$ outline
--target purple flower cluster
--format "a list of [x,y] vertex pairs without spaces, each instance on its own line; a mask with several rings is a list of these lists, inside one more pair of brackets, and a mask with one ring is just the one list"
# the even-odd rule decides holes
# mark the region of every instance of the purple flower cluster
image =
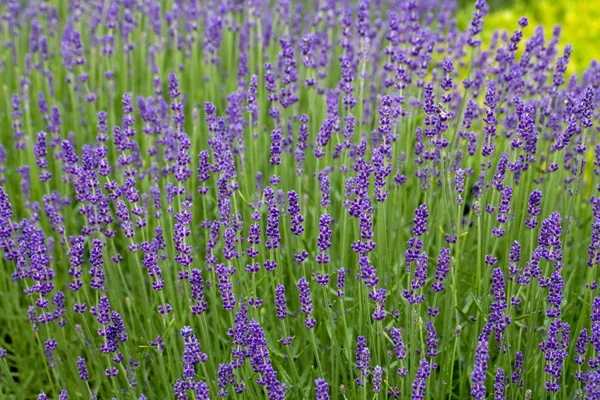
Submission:
[[318,400],[329,400],[329,388],[327,383],[324,379],[320,378],[316,378],[314,384],[315,382],[315,399]]
[[370,373],[370,365],[371,355],[368,347],[367,346],[366,338],[363,336],[359,336],[357,339],[356,356],[356,368],[360,370],[360,377],[355,379],[356,383],[360,386],[364,386],[367,382],[367,378]]
[[314,328],[316,324],[316,320],[312,315],[313,307],[309,285],[308,281],[303,277],[298,280],[297,284],[297,288],[298,288],[301,307],[301,311],[308,316],[304,320],[305,325],[310,329]]
[[488,340],[484,337],[479,340],[477,348],[474,368],[471,377],[473,384],[472,383],[471,395],[474,399],[483,400],[486,396],[486,386],[485,388],[486,373],[488,366],[489,355],[488,350]]

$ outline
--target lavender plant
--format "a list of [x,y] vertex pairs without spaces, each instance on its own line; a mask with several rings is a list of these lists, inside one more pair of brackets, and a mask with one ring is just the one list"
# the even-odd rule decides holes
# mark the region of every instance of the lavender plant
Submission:
[[560,44],[561,27],[531,27],[523,17],[484,44],[481,38],[489,8],[484,0],[476,0],[469,27],[460,30],[454,1],[381,0],[299,2],[182,0],[28,1],[5,0],[0,7],[0,71],[4,96],[0,97],[0,398],[239,399],[600,399],[600,295],[598,291],[600,240],[600,64],[593,61],[581,75],[566,75],[573,46]]

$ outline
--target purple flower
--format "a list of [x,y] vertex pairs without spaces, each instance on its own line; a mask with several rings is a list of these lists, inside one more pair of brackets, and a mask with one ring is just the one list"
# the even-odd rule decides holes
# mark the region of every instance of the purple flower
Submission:
[[363,37],[368,35],[370,28],[370,17],[369,12],[370,2],[365,0],[361,0],[358,4],[356,19],[356,25],[358,34]]
[[478,34],[481,33],[483,29],[483,21],[484,17],[488,14],[489,8],[485,0],[476,0],[475,5],[476,10],[473,14],[469,30],[470,36],[467,42],[469,46],[473,47],[477,47],[481,44],[481,40],[473,38]]
[[34,147],[34,152],[36,159],[36,163],[41,170],[39,177],[40,181],[44,182],[49,180],[53,176],[50,172],[45,169],[48,167],[48,162],[46,158],[47,154],[46,145],[46,141],[47,133],[42,131],[38,133],[37,139],[36,143]]
[[520,388],[523,384],[523,380],[521,378],[522,369],[524,362],[523,353],[519,351],[518,350],[515,354],[515,362],[513,370],[514,370],[512,377],[512,382],[514,384],[518,384]]
[[299,296],[300,302],[302,306],[301,309],[307,316],[304,322],[306,326],[310,329],[314,327],[317,321],[311,315],[313,309],[309,284],[303,276],[298,280],[297,285],[299,292]]
[[540,348],[543,353],[546,364],[544,370],[547,374],[547,378],[545,386],[547,391],[555,393],[561,389],[559,384],[565,359],[567,358],[567,349],[569,345],[569,341],[570,327],[568,323],[563,323],[558,319],[553,319],[550,323],[548,330],[545,336],[545,340],[540,343]]
[[450,269],[451,258],[450,257],[450,249],[446,248],[442,248],[440,251],[440,254],[437,261],[437,267],[435,276],[436,282],[432,283],[432,288],[435,292],[439,292],[445,289],[443,283]]
[[331,203],[330,198],[330,191],[331,189],[330,184],[330,180],[329,175],[325,174],[324,174],[319,178],[320,184],[321,198],[321,202],[320,204],[325,208],[329,207]]
[[477,347],[474,369],[471,375],[472,383],[471,395],[474,399],[483,400],[486,395],[486,389],[485,385],[487,365],[489,359],[488,348],[488,341],[485,337],[481,337]]
[[413,234],[416,236],[421,236],[425,233],[427,229],[426,225],[427,223],[427,219],[429,215],[426,204],[422,204],[422,205],[418,207],[415,211],[415,217],[413,221],[414,225],[413,230]]
[[290,229],[294,235],[300,235],[304,232],[304,228],[302,224],[304,222],[304,218],[300,212],[300,207],[297,193],[293,190],[288,192],[288,210],[290,217]]
[[338,270],[337,275],[337,294],[339,298],[344,297],[345,293],[344,294],[345,279],[346,275],[345,268],[344,269],[343,267]]
[[221,390],[217,393],[219,397],[226,397],[229,391],[225,390],[228,385],[235,385],[235,377],[233,372],[233,368],[231,363],[227,363],[225,364],[219,364],[218,371],[218,386]]
[[[404,342],[402,336],[401,329],[392,327],[390,331],[390,336],[394,345],[394,349],[396,356],[399,360],[403,360],[407,355]],[[400,369],[399,371],[398,370],[400,376]]]
[[409,303],[413,305],[421,303],[425,300],[425,297],[421,290],[425,284],[427,279],[427,268],[428,258],[426,252],[422,252],[418,257],[416,262],[416,266],[414,274],[414,279],[411,280],[410,290],[404,289],[402,295]]
[[278,284],[275,290],[275,302],[277,314],[277,318],[281,319],[285,319],[287,315],[286,307],[285,288],[282,284]]
[[208,151],[202,149],[198,156],[198,165],[199,165],[197,170],[198,174],[198,180],[203,183],[198,189],[199,193],[203,195],[207,193],[209,189],[206,185],[206,183],[210,178],[209,172],[210,168],[209,158],[210,156]]
[[204,286],[204,282],[201,271],[194,268],[191,273],[189,280],[190,284],[190,288],[192,293],[191,297],[195,302],[191,309],[193,315],[199,315],[203,313],[207,308],[207,304],[204,300],[205,295]]
[[78,372],[81,380],[86,382],[89,378],[87,367],[85,358],[79,357],[78,356],[77,364]]
[[205,363],[208,358],[206,354],[200,351],[200,344],[194,334],[193,336],[193,330],[188,326],[184,326],[181,331],[181,336],[184,338],[185,344],[183,355],[183,378],[186,380],[190,380],[194,379],[196,374],[194,365],[200,363],[200,362]]
[[385,308],[386,296],[387,292],[386,289],[379,289],[369,293],[369,297],[376,302],[376,306],[372,316],[376,321],[380,321],[386,318],[387,314]]
[[329,255],[326,251],[331,247],[331,238],[332,230],[330,229],[331,219],[330,215],[326,214],[322,214],[320,218],[319,223],[319,234],[317,240],[317,246],[320,251],[316,258],[317,264],[326,264],[330,261]]
[[507,308],[507,304],[505,290],[505,283],[503,274],[500,268],[495,268],[492,272],[492,280],[491,293],[494,297],[494,301],[490,306],[490,312],[488,316],[489,322],[491,324],[491,328],[496,332],[496,338],[498,342],[502,342],[502,334],[511,321],[511,318],[504,313]]
[[282,141],[282,131],[276,129],[271,132],[271,140],[270,155],[271,153],[270,162],[273,165],[281,165]]
[[263,329],[257,321],[251,320],[248,326],[248,350],[251,358],[250,361],[254,372],[262,375],[257,379],[257,384],[265,386],[269,400],[283,400],[285,397],[286,386],[281,384],[277,378],[277,372],[273,369],[269,355],[269,351],[267,347]]
[[280,212],[275,199],[275,193],[272,188],[268,186],[264,191],[265,199],[268,209],[268,215],[266,233],[267,239],[265,243],[266,248],[270,250],[278,248],[281,238],[279,230]]
[[530,194],[528,202],[528,207],[527,211],[530,216],[525,222],[525,226],[531,229],[535,228],[538,224],[536,217],[540,214],[541,210],[539,207],[541,203],[542,193],[539,189],[536,189]]
[[495,149],[493,142],[493,140],[496,135],[496,125],[498,124],[498,120],[495,114],[495,111],[497,100],[493,83],[486,91],[484,104],[487,106],[485,118],[483,119],[486,124],[484,130],[486,133],[481,154],[485,157],[489,157]]
[[372,383],[373,381],[373,391],[378,394],[381,390],[382,377],[384,372],[384,369],[378,365],[374,367],[372,372],[373,374]]
[[[195,391],[195,395],[197,400],[209,400],[210,398],[210,394],[208,386],[205,381],[200,381],[196,383]],[[140,400],[142,400],[141,398],[140,396]]]
[[507,153],[503,153],[500,157],[497,166],[496,174],[494,175],[494,179],[492,183],[498,191],[502,191],[504,187],[503,181],[504,181],[507,169],[509,159],[509,155]]
[[558,91],[558,87],[562,85],[565,82],[564,75],[567,70],[567,68],[572,50],[571,44],[567,44],[564,48],[563,55],[556,61],[555,71],[553,75],[553,83],[554,87],[553,94],[554,94]]
[[[106,354],[118,352],[119,343],[123,343],[128,340],[128,336],[125,331],[125,327],[119,313],[115,311],[111,311],[111,306],[107,296],[102,296],[99,300],[98,305],[91,307],[90,312],[92,315],[96,317],[98,323],[103,326],[97,331],[100,336],[105,338],[105,343],[101,344],[100,351]],[[111,371],[111,376],[113,376]]]
[[456,200],[457,205],[458,204],[462,204],[464,200],[461,196],[464,191],[465,170],[459,168],[455,172],[454,183],[456,192],[458,193]]
[[505,374],[503,369],[502,368],[498,368],[497,372],[495,377],[494,390],[495,395],[494,400],[505,400],[505,384],[506,386],[505,378]]
[[550,278],[549,285],[548,300],[549,306],[547,310],[546,315],[550,318],[555,318],[559,317],[561,312],[560,308],[563,300],[563,294],[564,282],[560,273],[560,271],[554,271]]
[[360,386],[363,386],[367,383],[365,379],[369,376],[370,364],[370,352],[367,346],[366,338],[363,336],[358,336],[357,340],[356,357],[356,368],[361,371],[361,377],[355,379],[356,383]]
[[521,17],[518,21],[519,26],[522,28],[524,28],[528,26],[528,18],[526,17]]
[[[426,326],[427,336],[427,340],[426,345],[428,350],[426,355],[433,358],[437,356],[438,341],[436,338],[436,330],[433,322],[429,321]],[[432,364],[432,369],[435,369],[435,364]]]
[[221,298],[223,302],[223,309],[230,311],[234,308],[236,301],[232,290],[233,286],[229,279],[235,272],[235,268],[227,266],[221,263],[216,265],[215,270],[216,274],[218,278],[218,287],[221,294]]
[[[592,225],[592,232],[590,244],[588,250],[588,254],[589,256],[587,264],[589,267],[598,266],[600,262],[600,197],[592,197],[591,201],[592,205],[592,209],[594,217],[594,222]],[[600,145],[596,148],[600,149]]]
[[315,386],[315,399],[318,400],[329,400],[329,388],[327,383],[324,379],[318,378],[314,380]]
[[431,374],[432,370],[430,365],[425,358],[420,360],[420,366],[418,367],[417,372],[415,379],[412,384],[412,396],[411,396],[413,400],[423,400],[425,397],[425,390],[427,385],[427,381]]
[[575,347],[575,354],[576,352],[575,360],[576,364],[581,365],[585,362],[585,355],[587,350],[587,346],[588,338],[587,329],[582,329],[578,337]]

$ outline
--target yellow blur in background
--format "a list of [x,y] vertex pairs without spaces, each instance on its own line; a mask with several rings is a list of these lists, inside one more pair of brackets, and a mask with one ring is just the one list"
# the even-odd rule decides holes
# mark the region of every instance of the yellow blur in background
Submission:
[[[531,1],[499,2],[491,2],[491,10],[484,23],[483,39],[484,43],[488,43],[494,30],[513,32],[518,26],[517,22],[520,17],[524,16],[529,19],[529,26],[524,29],[524,39],[521,44],[531,36],[538,25],[543,25],[546,41],[551,37],[554,26],[561,25],[562,31],[558,48],[560,56],[563,46],[569,43],[573,45],[573,52],[570,60],[567,74],[583,72],[589,65],[592,60],[600,60],[600,1],[584,0],[533,0]],[[459,26],[468,27],[473,9],[472,7],[465,7],[459,16]]]

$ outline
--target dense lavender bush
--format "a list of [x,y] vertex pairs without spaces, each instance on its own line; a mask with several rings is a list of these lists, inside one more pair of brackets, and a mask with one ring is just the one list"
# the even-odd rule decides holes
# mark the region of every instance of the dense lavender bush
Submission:
[[477,0],[468,29],[459,30],[453,1],[382,0],[294,2],[285,1],[101,0],[59,2],[6,0],[2,2],[0,66],[4,96],[0,98],[0,398],[239,399],[546,399],[600,399],[600,295],[597,284],[600,256],[600,65],[594,62],[581,76],[566,76],[572,46],[560,44],[561,28],[532,27],[524,17],[482,44],[487,3]]

